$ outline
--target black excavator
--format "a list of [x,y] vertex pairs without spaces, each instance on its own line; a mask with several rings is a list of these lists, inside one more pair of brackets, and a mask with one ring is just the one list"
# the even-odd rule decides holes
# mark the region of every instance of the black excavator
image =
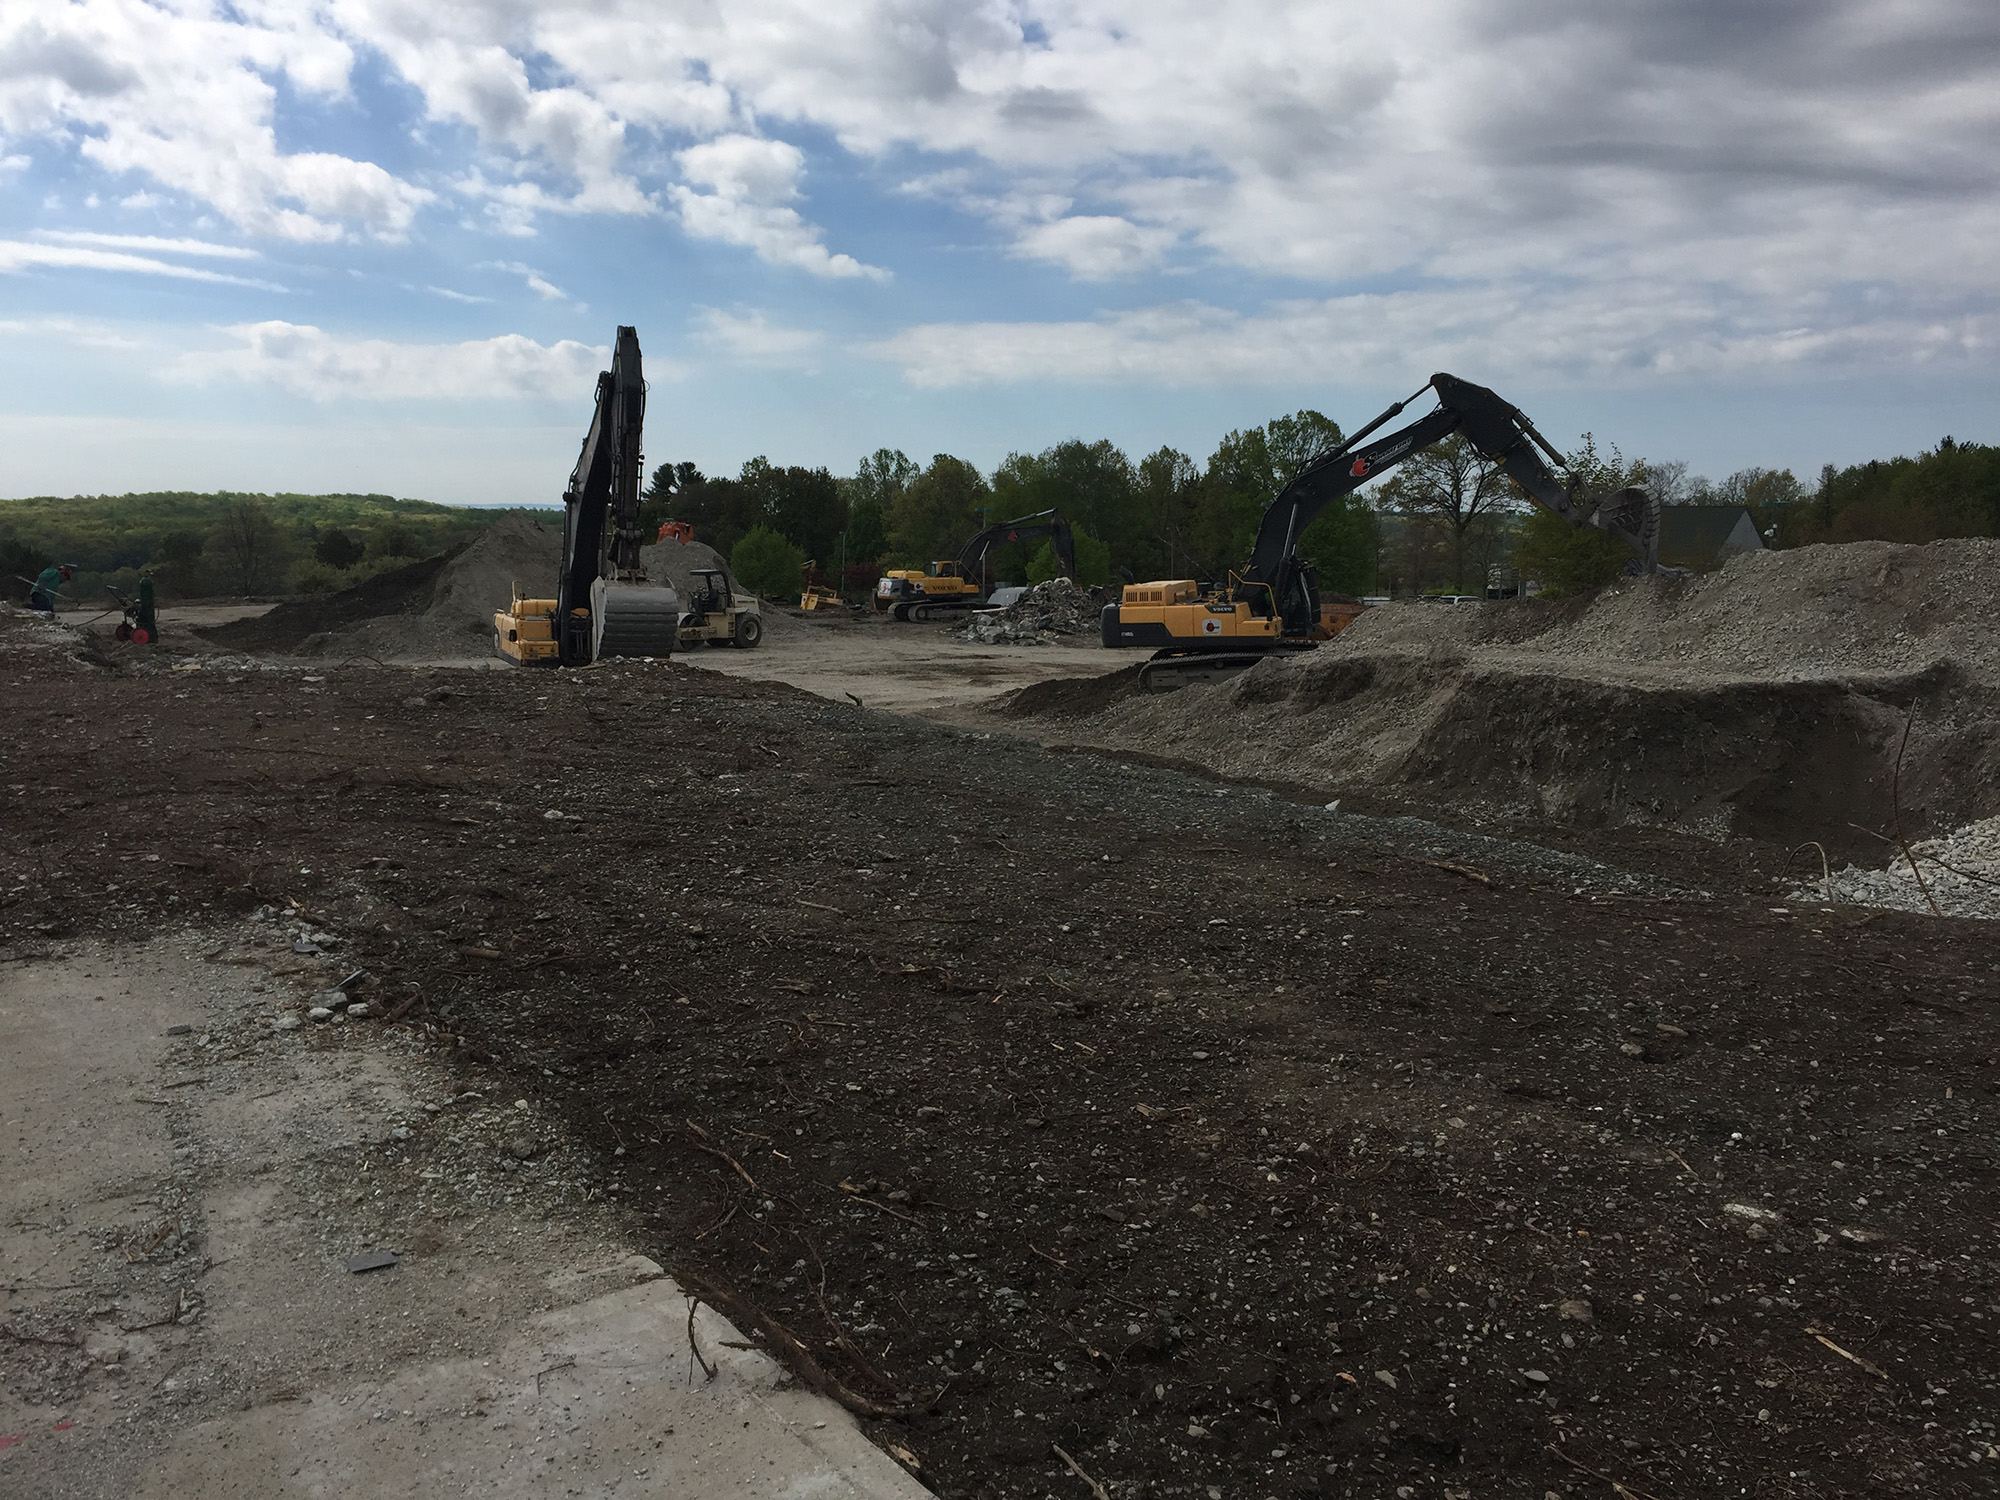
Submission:
[[920,621],[943,618],[977,607],[983,602],[982,581],[985,559],[993,547],[1019,541],[1050,539],[1062,575],[1074,578],[1076,567],[1073,530],[1058,508],[989,526],[967,541],[956,559],[933,563],[927,570],[890,570],[878,582],[872,606],[899,621]]
[[496,650],[521,664],[578,666],[609,657],[669,657],[678,642],[681,611],[673,588],[650,583],[640,561],[639,516],[645,391],[640,348],[634,327],[618,327],[611,369],[598,375],[594,415],[563,497],[565,510],[562,570],[554,599],[520,597],[518,588],[508,610],[495,613]]
[[[1193,579],[1128,584],[1102,614],[1102,642],[1108,647],[1152,647],[1156,656],[1141,673],[1142,687],[1156,691],[1234,674],[1277,650],[1310,648],[1323,634],[1315,567],[1295,554],[1301,534],[1327,505],[1380,475],[1422,448],[1461,431],[1485,460],[1499,465],[1531,500],[1577,527],[1594,526],[1616,537],[1630,550],[1629,573],[1657,573],[1659,504],[1644,487],[1632,486],[1594,498],[1582,495],[1562,456],[1519,410],[1488,389],[1440,372],[1415,394],[1395,404],[1343,442],[1308,461],[1263,514],[1249,563],[1226,587],[1205,589]],[[1439,406],[1396,432],[1363,442],[1427,391],[1435,393]]]

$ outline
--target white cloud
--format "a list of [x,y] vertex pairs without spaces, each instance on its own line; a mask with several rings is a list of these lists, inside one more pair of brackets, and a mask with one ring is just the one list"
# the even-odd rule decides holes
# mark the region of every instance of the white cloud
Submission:
[[[280,96],[343,97],[356,55],[375,55],[416,91],[437,143],[417,179],[454,184],[500,231],[527,235],[545,213],[677,214],[686,231],[828,279],[887,275],[831,248],[800,196],[809,142],[831,142],[853,165],[953,205],[1009,252],[1085,280],[1218,270],[1326,294],[1368,284],[1422,287],[1437,317],[1476,320],[1491,297],[1518,303],[1543,284],[1591,291],[1610,316],[1600,331],[1576,322],[1570,362],[1658,370],[1657,348],[1727,348],[1744,327],[1814,326],[1826,331],[1969,326],[1999,306],[2000,12],[1989,0],[1827,0],[1815,5],[1690,6],[1666,0],[1407,0],[1393,7],[1348,0],[1076,0],[751,0],[662,6],[649,0],[463,0],[446,6],[399,0],[43,0],[0,10],[0,139],[68,141],[89,160],[211,206],[243,232],[301,240],[408,235],[431,190],[362,159],[279,146]],[[1655,283],[1687,324],[1653,332],[1617,314],[1617,298]]]
[[771,323],[761,310],[738,314],[714,308],[699,308],[693,320],[698,341],[737,363],[766,369],[809,370],[813,353],[824,344],[824,335],[816,330],[786,327]]
[[275,290],[285,290],[271,283],[168,262],[153,257],[87,246],[42,244],[17,241],[0,241],[0,273],[18,273],[37,268],[63,268],[137,274]]
[[41,238],[68,244],[80,244],[108,248],[239,260],[260,258],[258,252],[248,247],[225,245],[193,239],[69,230],[43,230],[38,232]]
[[799,197],[798,180],[803,170],[803,152],[788,143],[732,133],[680,151],[676,158],[688,183],[669,189],[685,228],[694,236],[747,246],[769,263],[797,268],[822,277],[887,279],[888,272],[827,250],[818,231],[788,204]]
[[185,353],[170,369],[175,378],[200,385],[224,379],[274,387],[316,400],[491,400],[497,398],[547,398],[587,400],[598,370],[608,365],[610,349],[566,340],[545,346],[518,334],[450,344],[399,343],[381,339],[345,339],[308,325],[271,321],[233,326],[223,331],[238,343],[234,349]]
[[325,152],[285,153],[277,145],[273,122],[277,92],[269,77],[280,73],[303,94],[336,95],[345,90],[352,54],[348,44],[316,22],[310,9],[278,0],[233,11],[212,0],[185,0],[171,8],[125,0],[74,0],[63,5],[15,5],[0,18],[0,135],[71,140],[84,157],[113,173],[136,172],[211,205],[246,232],[308,242],[338,239],[352,226],[383,239],[401,239],[429,193],[371,163]]
[[1776,322],[1755,308],[1721,313],[1702,298],[1657,285],[1556,291],[1521,287],[1368,295],[1281,303],[1253,316],[1190,301],[1068,322],[949,323],[914,326],[864,347],[863,352],[897,366],[912,385],[937,389],[1031,383],[1189,387],[1295,383],[1301,370],[1326,369],[1335,380],[1414,388],[1440,369],[1483,381],[1495,370],[1545,386],[1628,386],[1652,381],[1756,376],[1773,372],[1810,376],[1844,372],[1859,364],[1958,369],[1992,365],[2000,355],[2000,314],[1969,311],[1924,318],[1892,313],[1857,319],[1830,308],[1789,307],[1805,321]]
[[490,304],[495,300],[489,297],[473,295],[433,285],[426,288],[432,293],[451,301],[463,304]]
[[1177,237],[1172,229],[1144,228],[1118,216],[1080,215],[1056,219],[1024,229],[1014,239],[1015,254],[1060,264],[1081,280],[1102,280],[1134,274],[1159,267]]
[[548,280],[534,267],[519,262],[486,262],[486,268],[501,270],[522,277],[529,288],[545,300],[572,300],[565,291]]

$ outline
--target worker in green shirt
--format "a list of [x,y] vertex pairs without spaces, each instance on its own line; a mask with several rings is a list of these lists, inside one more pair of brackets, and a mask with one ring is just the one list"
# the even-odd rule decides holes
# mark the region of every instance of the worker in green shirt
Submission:
[[74,575],[74,567],[68,564],[52,564],[40,573],[30,592],[28,603],[30,610],[54,614],[55,602],[61,584],[68,582]]

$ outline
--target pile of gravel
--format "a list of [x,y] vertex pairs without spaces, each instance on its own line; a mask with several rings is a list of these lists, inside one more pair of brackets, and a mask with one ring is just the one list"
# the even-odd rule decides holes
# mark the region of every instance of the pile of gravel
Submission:
[[1885,868],[1873,869],[1850,866],[1833,872],[1829,878],[1809,878],[1798,883],[1792,892],[1793,899],[1879,907],[1916,912],[1937,911],[1945,915],[2000,920],[2000,816],[1968,824],[1947,835],[1914,842],[1910,848],[1916,864],[1899,851]]

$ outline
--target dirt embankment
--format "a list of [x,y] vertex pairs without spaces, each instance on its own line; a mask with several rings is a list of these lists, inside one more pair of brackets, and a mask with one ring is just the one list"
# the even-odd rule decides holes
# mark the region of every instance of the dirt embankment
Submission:
[[1409,603],[1372,611],[1336,641],[1297,658],[1271,661],[1230,682],[1146,699],[1119,675],[1090,684],[1048,684],[1015,697],[1004,710],[1094,743],[1173,756],[1233,775],[1281,779],[1331,791],[1368,790],[1428,809],[1599,827],[1656,826],[1705,836],[1822,842],[1837,854],[1878,862],[1897,823],[1913,838],[2000,813],[2000,543],[1974,539],[1911,547],[1870,544],[1743,556],[1717,575],[1685,582],[1632,581],[1587,600],[1448,607]]
[[[495,522],[475,542],[327,595],[285,603],[258,617],[199,631],[207,642],[230,649],[270,654],[338,659],[369,657],[388,662],[437,661],[490,655],[494,612],[507,606],[517,585],[527,597],[553,596],[562,562],[561,527],[516,513]],[[721,556],[703,543],[646,546],[641,559],[653,581],[670,583],[685,602],[695,589],[695,569],[724,567]]]
[[515,583],[534,595],[554,589],[561,551],[561,530],[521,513],[496,520],[475,542],[328,595],[289,602],[258,616],[198,632],[209,643],[233,650],[334,659],[373,657],[386,662],[490,655],[493,613],[507,606]]

